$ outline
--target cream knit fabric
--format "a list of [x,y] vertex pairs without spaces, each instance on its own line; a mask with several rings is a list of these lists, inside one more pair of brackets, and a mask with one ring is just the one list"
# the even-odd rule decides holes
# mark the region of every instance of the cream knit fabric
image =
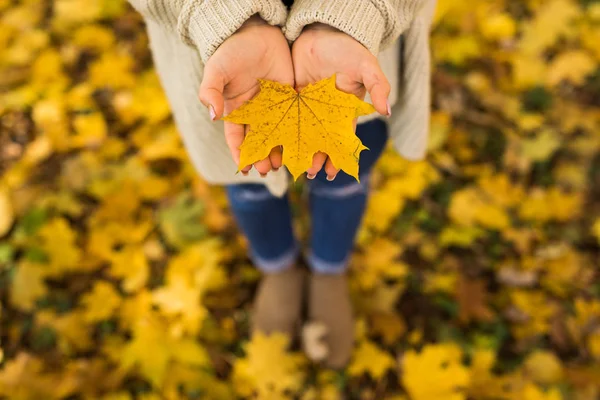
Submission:
[[[288,177],[284,169],[269,174],[267,179],[260,178],[254,169],[247,178],[237,173],[225,141],[221,122],[211,122],[207,111],[196,98],[202,78],[204,63],[224,41],[240,27],[251,15],[258,13],[268,23],[282,27],[289,41],[293,41],[307,24],[317,22],[326,23],[349,34],[378,56],[382,69],[392,84],[390,134],[397,150],[408,159],[421,159],[425,154],[429,126],[430,86],[430,60],[428,42],[429,30],[436,0],[296,0],[289,14],[281,0],[129,0],[145,19],[156,68],[172,108],[175,120],[192,161],[198,171],[207,181],[217,184],[248,183],[264,183],[274,195],[283,195],[287,189]],[[401,51],[397,40],[400,35],[404,37]],[[378,116],[373,115],[359,119],[359,123]]]

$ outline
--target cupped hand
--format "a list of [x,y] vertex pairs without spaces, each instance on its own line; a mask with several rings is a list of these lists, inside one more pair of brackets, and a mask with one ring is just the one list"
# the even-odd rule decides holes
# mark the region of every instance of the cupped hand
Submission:
[[[209,110],[212,119],[215,120],[239,107],[258,93],[260,89],[258,78],[294,85],[294,77],[292,61],[289,45],[280,28],[269,25],[255,14],[239,30],[222,43],[206,63],[199,95],[201,101]],[[226,140],[234,160],[239,166],[240,156],[240,147],[244,139],[248,126],[225,122],[224,127]],[[264,177],[269,171],[279,169],[282,164],[282,156],[280,146],[271,150],[269,157],[253,164],[257,171]],[[251,170],[252,165],[241,168],[241,172],[245,175]]]
[[[390,90],[390,85],[379,65],[377,58],[365,47],[359,42],[347,34],[327,25],[321,24],[313,24],[306,27],[292,46],[292,55],[296,88],[300,90],[307,85],[336,74],[336,85],[338,89],[364,99],[367,92],[371,95],[371,99],[375,108],[380,114],[389,116],[391,113],[388,101]],[[329,180],[333,180],[339,171],[327,157],[325,153],[317,153],[313,158],[312,167],[307,170],[307,177],[312,180],[325,164],[325,171]]]

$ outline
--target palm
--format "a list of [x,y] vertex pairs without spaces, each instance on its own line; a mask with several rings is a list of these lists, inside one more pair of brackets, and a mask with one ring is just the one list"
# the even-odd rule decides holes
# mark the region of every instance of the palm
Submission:
[[[387,97],[389,93],[389,85],[378,64],[377,58],[368,51],[363,45],[347,34],[325,25],[316,24],[306,28],[300,36],[294,43],[292,50],[296,87],[301,89],[309,84],[336,74],[336,85],[338,89],[364,99],[367,91],[371,94],[374,106],[382,115],[389,115]],[[325,153],[317,153],[313,158],[313,165],[307,172],[309,179],[314,178],[324,165],[328,179],[332,180],[339,171],[327,157]]]
[[336,31],[331,28],[308,29],[297,39],[292,48],[296,83],[299,88],[336,74],[336,86],[343,91],[354,94],[363,100],[367,90],[362,82],[360,60],[374,58],[369,51],[353,38],[342,32]]
[[223,76],[228,78],[223,93],[225,104],[224,114],[229,113],[257,94],[259,90],[258,79],[265,79],[293,85],[294,81],[292,63],[288,44],[278,27],[261,25],[247,27],[232,36],[215,53],[209,62],[215,63],[222,72]]
[[[293,85],[294,79],[292,60],[289,46],[280,29],[269,25],[258,18],[253,17],[219,47],[207,62],[205,68],[205,73],[200,90],[200,100],[214,112],[213,118],[217,118],[234,110],[253,97],[258,93],[259,89],[258,79],[265,79]],[[240,148],[246,133],[246,127],[227,122],[225,122],[225,138],[235,162],[239,164],[240,154]],[[259,173],[264,176],[271,170],[276,170],[281,166],[282,160],[281,150],[275,147],[267,159],[258,162],[253,165]],[[247,174],[253,166],[240,166],[242,173]]]

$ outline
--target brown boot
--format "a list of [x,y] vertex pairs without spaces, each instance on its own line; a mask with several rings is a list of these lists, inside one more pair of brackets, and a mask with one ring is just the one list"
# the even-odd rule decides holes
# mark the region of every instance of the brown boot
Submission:
[[259,331],[266,334],[277,332],[286,333],[292,339],[301,323],[301,313],[303,300],[305,280],[305,275],[304,271],[296,267],[292,267],[280,272],[264,274],[256,294],[254,305],[254,311],[252,327],[252,333]]
[[310,322],[323,324],[326,329],[324,341],[329,349],[323,365],[330,368],[337,369],[345,367],[351,356],[354,343],[354,324],[352,307],[346,274],[332,275],[315,273],[311,275],[308,302],[308,310]]

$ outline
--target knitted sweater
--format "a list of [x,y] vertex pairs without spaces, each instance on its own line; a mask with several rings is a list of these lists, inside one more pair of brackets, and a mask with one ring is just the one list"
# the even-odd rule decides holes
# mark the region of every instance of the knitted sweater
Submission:
[[[392,107],[392,116],[389,121],[390,135],[397,151],[407,159],[419,159],[424,156],[429,128],[430,102],[430,74],[429,31],[436,0],[295,0],[289,12],[282,0],[129,0],[145,19],[156,68],[172,108],[175,120],[193,164],[202,176],[209,182],[217,184],[250,183],[264,183],[274,195],[282,196],[287,189],[288,177],[284,169],[269,173],[266,179],[261,179],[254,169],[247,178],[238,173],[224,138],[222,122],[212,122],[206,109],[198,100],[198,92],[203,73],[203,65],[219,46],[251,16],[258,13],[268,24],[280,26],[290,43],[299,36],[304,26],[317,22],[328,24],[350,35],[378,56],[380,64],[392,87],[389,100]],[[359,123],[378,116],[372,115],[359,119]]]

